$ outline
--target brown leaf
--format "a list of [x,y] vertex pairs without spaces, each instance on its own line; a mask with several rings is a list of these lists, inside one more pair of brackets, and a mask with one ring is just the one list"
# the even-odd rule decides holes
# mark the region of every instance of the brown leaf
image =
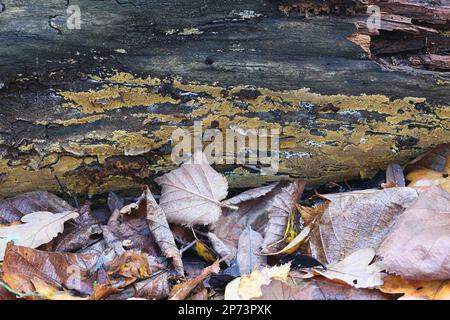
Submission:
[[417,197],[417,193],[414,189],[403,187],[405,188],[390,188],[382,190],[367,190],[325,195],[324,197],[331,201],[311,233],[310,245],[312,256],[320,261],[331,263],[338,262],[359,249],[372,248],[377,249],[399,216]]
[[281,281],[287,283],[290,269],[290,263],[288,263],[280,266],[266,267],[260,270],[254,270],[251,274],[236,278],[227,285],[225,291],[225,300],[245,300],[262,298],[263,296],[262,288],[273,283],[275,281]]
[[20,220],[23,216],[34,212],[45,211],[55,213],[60,213],[76,210],[65,201],[53,194],[45,191],[35,191],[24,193],[15,197],[0,201],[0,224],[5,224]]
[[[140,279],[148,277],[151,274],[163,268],[163,266],[156,261],[156,259],[149,257],[148,254],[135,251],[126,251],[116,260],[112,263],[109,269],[108,274],[116,276],[121,276],[127,278],[131,278]],[[149,261],[153,262],[150,265]]]
[[138,282],[133,285],[136,291],[135,297],[143,298],[151,300],[159,300],[167,298],[169,296],[170,290],[168,275],[167,273],[162,273],[154,277],[144,280]]
[[236,256],[236,249],[226,244],[212,232],[208,232],[208,237],[215,252],[217,252],[221,258],[223,258],[225,262],[229,265],[230,265],[230,261]]
[[[261,219],[265,214],[265,209],[270,199],[281,189],[276,182],[268,186],[248,190],[245,197],[239,195],[228,200],[225,200],[233,204],[239,204],[239,209],[236,211],[226,208],[222,208],[222,214],[217,222],[213,225],[214,234],[225,243],[228,247],[237,249],[240,236],[247,224],[256,230],[261,224]],[[249,200],[247,195],[258,195],[258,198]],[[242,199],[248,199],[248,200],[239,203]]]
[[71,219],[78,217],[78,213],[76,211],[67,212],[54,214],[50,212],[36,212],[25,215],[21,219],[24,224],[17,224],[10,226],[0,227],[0,260],[2,260],[5,252],[6,244],[10,241],[14,241],[15,244],[29,247],[36,248],[43,244],[50,242],[55,237],[64,230],[64,222]]
[[270,201],[265,210],[268,216],[268,222],[265,231],[264,239],[261,252],[266,253],[278,251],[280,249],[285,245],[284,241],[286,228],[290,214],[295,210],[295,204],[299,201],[305,186],[305,181],[296,180],[280,190]]
[[[217,172],[208,164],[206,160],[202,160],[194,163],[184,163],[181,167],[170,172],[154,180],[162,187],[162,192],[160,200],[160,206],[164,211],[169,222],[188,226],[197,225],[208,225],[217,221],[221,213],[221,207],[226,205],[219,202],[226,198],[228,190],[228,183],[225,177],[221,174]],[[201,155],[196,153],[193,159],[200,159]]]
[[401,166],[395,163],[390,163],[387,168],[386,173],[386,183],[381,185],[383,188],[390,187],[405,187],[405,178]]
[[98,256],[65,253],[47,252],[20,246],[16,246],[11,243],[7,245],[3,266],[3,281],[16,291],[23,293],[32,293],[35,289],[32,280],[39,279],[58,290],[62,290],[63,288],[72,289],[84,294],[90,294],[92,291],[92,283],[86,279],[97,262]]
[[450,192],[450,144],[444,144],[438,146],[431,151],[411,162],[407,168],[409,172],[406,178],[412,182],[407,186],[419,189],[427,189],[438,184],[446,191]]
[[252,230],[249,225],[242,233],[240,237],[239,242],[237,254],[237,261],[239,269],[240,274],[243,275],[249,274],[255,270],[260,269],[267,265],[267,257],[259,255],[263,241],[262,236],[257,232]]
[[224,201],[222,202],[231,205],[238,205],[244,202],[256,199],[264,196],[271,192],[278,184],[279,183],[273,183],[271,184],[266,186],[250,189],[239,194],[231,198]]
[[143,193],[136,203],[124,207],[121,211],[122,214],[132,214],[141,207],[145,208],[146,216],[150,231],[164,256],[171,259],[176,271],[180,275],[184,275],[183,265],[180,252],[176,246],[174,238],[167,221],[165,214],[161,208],[156,202],[148,187],[145,185]]
[[292,300],[386,300],[389,298],[377,290],[365,289],[357,289],[349,286],[327,281],[310,280],[308,281],[302,281],[294,286],[289,288],[289,293],[288,297]]
[[218,273],[220,270],[220,261],[218,260],[203,270],[200,275],[194,278],[185,281],[181,283],[174,286],[171,291],[169,298],[171,300],[184,300],[188,296],[190,292],[207,278],[210,274],[214,273]]
[[391,294],[402,294],[404,295],[398,299],[405,300],[419,299],[434,300],[450,300],[450,280],[440,281],[414,281],[412,280],[408,281],[398,276],[390,275],[384,278],[384,284],[380,287],[380,291]]
[[439,187],[434,187],[420,193],[417,201],[410,206],[401,216],[399,220],[392,230],[384,240],[377,253],[382,259],[382,264],[388,271],[401,276],[406,279],[417,280],[445,280],[450,278],[450,194]]

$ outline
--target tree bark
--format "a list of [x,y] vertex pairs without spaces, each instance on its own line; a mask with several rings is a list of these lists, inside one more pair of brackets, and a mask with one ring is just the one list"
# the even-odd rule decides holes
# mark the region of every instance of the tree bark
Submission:
[[174,166],[170,159],[172,131],[180,127],[190,128],[194,121],[203,121],[204,128],[277,128],[281,130],[279,175],[263,176],[249,168],[236,165],[216,167],[228,175],[232,187],[247,187],[290,177],[306,178],[310,185],[359,177],[369,177],[392,161],[401,163],[439,143],[450,142],[450,75],[448,71],[450,15],[447,2],[428,4],[401,1],[381,2],[383,26],[378,30],[366,30],[367,4],[339,1],[266,1],[262,0],[118,1],[69,1],[69,5],[78,5],[81,13],[81,29],[67,29],[67,1],[0,0],[0,197],[36,189],[59,190],[55,175],[70,189],[78,193],[90,194],[137,187]]

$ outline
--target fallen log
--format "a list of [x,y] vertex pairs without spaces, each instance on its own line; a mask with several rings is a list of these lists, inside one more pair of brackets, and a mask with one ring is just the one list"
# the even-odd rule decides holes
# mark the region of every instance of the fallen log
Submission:
[[[250,168],[239,165],[218,166],[229,178],[232,187],[248,187],[291,177],[306,178],[310,185],[359,177],[369,177],[392,161],[402,163],[437,144],[450,141],[449,74],[440,68],[448,60],[416,52],[420,64],[396,69],[380,52],[392,44],[390,31],[382,30],[381,35],[369,34],[359,27],[366,17],[358,16],[357,10],[312,18],[283,9],[284,2],[256,0],[232,1],[77,1],[80,11],[80,29],[68,29],[67,20],[75,11],[68,12],[66,1],[15,1],[0,0],[0,197],[36,189],[59,190],[55,175],[70,189],[78,193],[93,194],[114,190],[133,188],[152,181],[154,177],[174,167],[170,157],[173,144],[171,133],[178,128],[191,128],[194,121],[202,121],[204,128],[280,129],[280,168],[277,175],[262,175]],[[439,35],[449,25],[447,11],[439,15]],[[433,55],[445,55],[443,35]],[[421,28],[437,28],[428,17]],[[368,48],[351,42],[364,37]],[[417,31],[410,41],[417,41]],[[438,67],[426,68],[427,63]]]

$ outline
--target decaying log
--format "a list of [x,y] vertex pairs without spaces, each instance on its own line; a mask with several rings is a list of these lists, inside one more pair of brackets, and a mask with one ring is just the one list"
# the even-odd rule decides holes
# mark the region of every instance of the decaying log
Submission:
[[[410,18],[411,30],[399,37],[398,25],[375,33],[364,32],[364,4],[354,6],[339,0],[340,10],[319,10],[320,16],[306,17],[292,9],[292,2],[255,0],[189,1],[77,1],[81,14],[81,29],[67,29],[67,1],[0,0],[0,196],[6,196],[38,188],[58,191],[55,175],[72,191],[92,194],[112,190],[133,188],[152,181],[153,177],[173,167],[170,157],[172,131],[179,127],[190,128],[195,120],[202,120],[204,128],[280,128],[280,170],[277,176],[262,176],[251,169],[237,165],[216,167],[228,175],[232,187],[246,187],[289,177],[303,177],[313,184],[371,175],[392,160],[401,163],[437,144],[450,141],[450,78],[447,69],[449,46],[448,34],[449,20],[448,10],[434,4],[415,5],[413,12],[401,1],[382,7],[384,11],[394,6],[392,14]],[[423,22],[416,17],[425,6],[427,11],[439,7],[439,14],[424,15]],[[434,43],[423,46],[423,39],[431,39],[429,34],[435,34]],[[408,39],[398,45],[390,39]]]

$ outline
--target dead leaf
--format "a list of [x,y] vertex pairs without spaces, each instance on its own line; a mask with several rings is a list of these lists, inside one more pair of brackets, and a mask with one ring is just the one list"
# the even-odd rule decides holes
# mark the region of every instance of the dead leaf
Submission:
[[90,204],[91,203],[87,202],[79,209],[79,216],[73,220],[71,224],[69,224],[65,227],[64,232],[55,239],[53,247],[53,251],[68,252],[73,252],[89,246],[98,240],[102,232],[100,224],[107,221],[102,221],[94,216],[91,211]]
[[143,298],[151,300],[159,300],[164,299],[168,297],[170,292],[170,287],[169,283],[168,274],[164,272],[160,274],[145,280],[140,281],[134,284],[135,292],[134,296],[139,298]]
[[[212,228],[215,235],[232,251],[236,251],[238,246],[239,239],[241,234],[247,225],[249,225],[254,229],[260,229],[264,224],[262,221],[265,214],[265,209],[269,201],[281,189],[278,183],[275,183],[268,186],[252,189],[245,192],[245,196],[237,196],[225,201],[231,204],[239,205],[239,209],[237,211],[226,208],[222,208],[222,214]],[[250,194],[258,197],[255,199],[250,198]]]
[[279,266],[266,267],[261,270],[254,270],[251,274],[236,278],[227,285],[225,291],[225,300],[246,300],[260,298],[263,296],[262,287],[270,284],[274,281],[278,281],[287,282],[290,269],[290,263]]
[[302,218],[304,222],[305,226],[306,226],[310,225],[313,221],[319,218],[324,212],[327,207],[328,207],[329,201],[324,202],[326,203],[321,203],[316,205],[312,207],[302,206],[296,203],[296,207]]
[[301,246],[308,238],[311,232],[313,225],[314,224],[310,224],[302,229],[302,231],[291,241],[287,244],[284,248],[277,252],[266,254],[263,255],[274,255],[287,254],[291,254],[292,249],[294,249],[297,247]]
[[[299,281],[295,280],[293,285],[288,287],[283,290],[283,298],[287,300],[387,300],[390,298],[377,290],[365,289],[356,289],[356,288],[328,281],[321,281],[313,279],[312,280],[302,281],[304,280]],[[271,296],[280,296],[279,292],[274,292],[275,288],[271,288],[271,292],[263,289],[264,297],[271,299]]]
[[16,291],[23,293],[32,293],[35,289],[32,280],[40,279],[57,290],[61,290],[64,288],[73,289],[82,294],[92,294],[92,286],[91,282],[87,280],[88,276],[97,262],[98,258],[97,256],[70,253],[48,252],[15,245],[8,243],[3,264],[3,281]]
[[9,241],[13,241],[17,245],[23,245],[31,248],[35,248],[50,241],[64,230],[64,222],[74,218],[78,217],[78,213],[74,211],[54,214],[50,212],[36,212],[23,216],[21,219],[24,224],[0,227],[0,260],[3,260],[6,245]]
[[[135,251],[126,251],[116,260],[112,263],[109,269],[108,274],[116,276],[121,276],[127,278],[143,279],[149,276],[154,272],[160,270],[164,267],[156,261],[157,260],[148,256],[148,254]],[[153,263],[149,263],[150,260]]]
[[265,210],[268,216],[268,222],[265,231],[264,239],[261,252],[266,253],[277,251],[282,248],[284,244],[283,242],[286,228],[290,214],[295,210],[295,204],[299,201],[305,186],[305,181],[296,180],[280,190],[271,200]]
[[219,238],[213,233],[212,232],[208,232],[208,238],[210,241],[213,248],[225,262],[229,265],[230,265],[230,261],[236,256],[236,251],[234,248],[227,245]]
[[341,261],[327,265],[327,269],[323,270],[315,268],[311,271],[315,275],[320,275],[330,280],[340,283],[347,284],[356,288],[375,288],[383,284],[383,274],[381,273],[382,269],[377,262],[371,264],[376,252],[370,248],[358,250]]
[[256,199],[264,196],[271,192],[278,184],[279,183],[273,183],[271,184],[266,186],[250,189],[243,192],[231,198],[224,201],[222,202],[231,205],[238,205],[244,202]]
[[174,286],[171,291],[169,298],[171,300],[184,300],[188,296],[190,292],[207,278],[210,274],[214,273],[218,273],[220,270],[220,260],[218,260],[208,267],[203,270],[199,276],[187,280]]
[[405,188],[390,188],[382,190],[367,190],[333,194],[322,196],[331,201],[311,233],[310,246],[312,256],[320,261],[328,263],[338,262],[359,249],[372,248],[377,249],[395,222],[403,211],[417,199],[417,193],[414,189],[403,187]]
[[427,189],[433,186],[439,185],[448,192],[450,192],[450,144],[444,144],[437,147],[428,153],[411,162],[408,167],[408,169],[417,168],[407,174],[406,178],[412,182],[407,186],[420,189]]
[[408,280],[443,280],[450,279],[450,194],[437,186],[419,193],[419,198],[402,214],[399,220],[391,231],[384,240],[377,253],[382,259],[382,264],[388,272],[397,274]]
[[[221,213],[222,206],[230,206],[219,202],[226,198],[228,190],[228,183],[225,177],[221,174],[217,172],[204,160],[194,163],[184,163],[181,167],[170,172],[154,180],[162,187],[162,192],[160,200],[160,206],[164,211],[169,222],[187,226],[200,225],[208,225],[217,221]],[[199,159],[201,155],[194,154],[194,159]]]
[[414,281],[412,280],[408,281],[398,276],[390,275],[384,278],[384,284],[379,288],[381,292],[392,294],[402,294],[404,295],[398,299],[405,300],[417,299],[436,300],[450,300],[450,280],[440,281]]
[[136,203],[126,206],[120,211],[123,214],[132,214],[134,211],[139,210],[139,207],[145,208],[146,216],[151,234],[154,236],[155,240],[165,257],[171,259],[176,271],[180,275],[184,275],[183,265],[180,252],[176,246],[174,238],[167,221],[165,214],[156,202],[148,187],[146,185],[142,194]]
[[240,275],[246,275],[267,265],[267,259],[265,256],[259,255],[263,241],[263,237],[257,232],[253,230],[248,226],[242,233],[240,237],[239,242],[237,253],[237,261],[239,269]]
[[41,279],[37,278],[35,278],[30,280],[33,285],[35,288],[35,292],[44,296],[45,296],[45,299],[52,300],[87,300],[87,298],[80,297],[72,295],[69,291],[65,290],[58,290],[51,286]]
[[386,183],[380,185],[384,188],[400,187],[404,187],[406,186],[405,182],[405,178],[403,172],[403,170],[401,166],[395,163],[390,163],[387,168],[386,173]]
[[15,197],[0,201],[0,224],[6,224],[18,221],[25,215],[35,212],[48,211],[46,212],[59,213],[76,210],[65,201],[53,194],[45,191],[36,191],[24,193]]

